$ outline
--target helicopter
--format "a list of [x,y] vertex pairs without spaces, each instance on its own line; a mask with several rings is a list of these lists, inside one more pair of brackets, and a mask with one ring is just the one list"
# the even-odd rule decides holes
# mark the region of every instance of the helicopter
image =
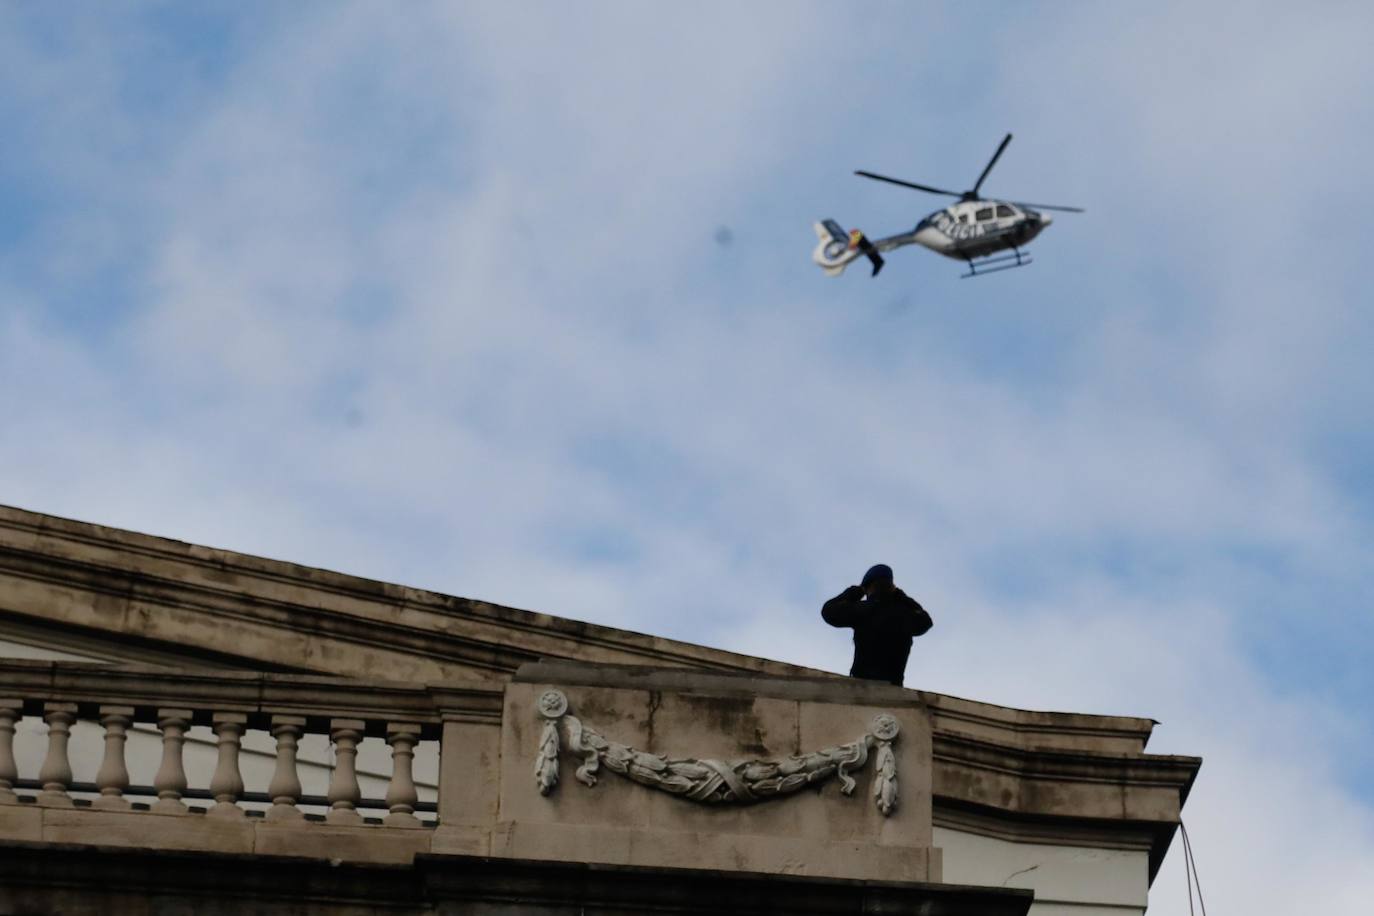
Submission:
[[967,278],[1028,265],[1033,261],[1023,248],[1053,222],[1050,216],[1040,211],[1084,212],[1082,208],[1054,205],[1034,204],[982,198],[978,191],[1013,137],[1007,133],[970,191],[955,192],[860,170],[855,175],[921,191],[958,198],[956,202],[923,218],[912,230],[872,241],[858,228],[846,232],[833,218],[813,224],[819,240],[812,259],[829,276],[840,276],[847,265],[863,255],[873,264],[872,276],[877,276],[884,263],[882,253],[916,243],[944,256],[965,261],[969,271],[960,277]]

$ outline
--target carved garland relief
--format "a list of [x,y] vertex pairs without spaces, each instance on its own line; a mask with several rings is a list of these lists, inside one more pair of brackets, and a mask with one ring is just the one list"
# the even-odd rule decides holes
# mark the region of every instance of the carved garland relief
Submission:
[[587,787],[595,786],[601,766],[640,784],[706,804],[745,804],[792,793],[835,776],[840,780],[842,793],[848,797],[855,789],[855,780],[848,774],[865,766],[871,750],[876,749],[873,797],[878,810],[886,817],[896,808],[898,796],[895,753],[892,746],[900,731],[898,720],[885,712],[874,717],[868,732],[852,742],[777,761],[749,760],[730,762],[706,758],[674,758],[648,753],[608,739],[569,713],[568,699],[561,691],[551,689],[542,694],[536,704],[544,721],[534,773],[539,793],[549,795],[559,783],[560,723],[566,729],[568,749],[583,758],[575,777]]

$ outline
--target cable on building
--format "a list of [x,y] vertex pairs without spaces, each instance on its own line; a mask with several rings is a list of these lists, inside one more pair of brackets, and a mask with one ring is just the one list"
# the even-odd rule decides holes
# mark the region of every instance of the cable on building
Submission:
[[1196,885],[1197,899],[1202,916],[1206,916],[1206,911],[1198,876],[1197,868],[1190,839],[1181,818],[1179,824],[1183,842],[1185,873],[1185,879],[1188,885],[1189,907],[1190,916],[1194,916],[1193,897],[1193,890]]

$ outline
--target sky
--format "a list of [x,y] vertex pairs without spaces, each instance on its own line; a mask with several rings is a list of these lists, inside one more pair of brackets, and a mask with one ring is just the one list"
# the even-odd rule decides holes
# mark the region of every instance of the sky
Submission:
[[[936,620],[914,649],[907,685],[1019,707],[1148,716],[1160,721],[1149,750],[1205,757],[1185,812],[1207,899],[1217,912],[1357,914],[1374,894],[1374,612],[1374,427],[1367,261],[1374,242],[1369,162],[1374,161],[1374,12],[1367,4],[787,3],[747,4],[13,3],[0,12],[0,503],[841,671],[849,666],[848,636],[819,620],[818,605],[883,561]],[[1032,244],[1033,266],[963,281],[959,264],[916,248],[893,253],[882,275],[827,278],[810,262],[813,220],[830,217],[878,236],[906,230],[943,200],[853,177],[860,168],[954,189],[970,186],[1005,132],[1016,136],[982,189],[988,196],[1075,205]],[[1187,912],[1178,843],[1152,889],[1152,915]]]

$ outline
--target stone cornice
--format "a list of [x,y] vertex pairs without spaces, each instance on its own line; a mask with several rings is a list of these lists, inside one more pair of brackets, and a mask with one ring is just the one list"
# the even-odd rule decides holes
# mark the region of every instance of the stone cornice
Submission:
[[[1054,813],[1054,792],[1040,790],[1038,784],[1052,785],[1061,782],[1099,786],[1114,799],[1098,816],[1151,820],[1166,818],[1175,819],[1201,764],[1201,757],[1144,754],[1131,756],[1108,753],[1019,748],[935,730],[934,757],[937,763],[950,764],[950,774],[943,785],[938,778],[935,792],[970,803],[1030,814]],[[1163,804],[1154,799],[1132,798],[1122,794],[1127,789],[1162,789],[1171,797]],[[1002,776],[1016,779],[1015,791],[1010,795],[995,781]]]
[[263,641],[264,650],[243,653],[260,665],[333,674],[424,679],[504,677],[526,662],[544,658],[785,674],[818,673],[794,666],[680,642],[437,593],[0,506],[0,612],[45,621],[136,644],[177,646],[189,655],[233,654],[234,638]]
[[1171,842],[1184,803],[1202,763],[1199,757],[1110,753],[1017,747],[939,729],[938,720],[933,739],[933,812],[934,824],[1016,842],[1149,849],[1152,881]]
[[934,693],[920,692],[934,713],[936,728],[941,731],[1023,748],[1067,751],[1084,750],[1100,753],[1142,754],[1156,722],[1147,718],[1059,712],[1024,710]]

